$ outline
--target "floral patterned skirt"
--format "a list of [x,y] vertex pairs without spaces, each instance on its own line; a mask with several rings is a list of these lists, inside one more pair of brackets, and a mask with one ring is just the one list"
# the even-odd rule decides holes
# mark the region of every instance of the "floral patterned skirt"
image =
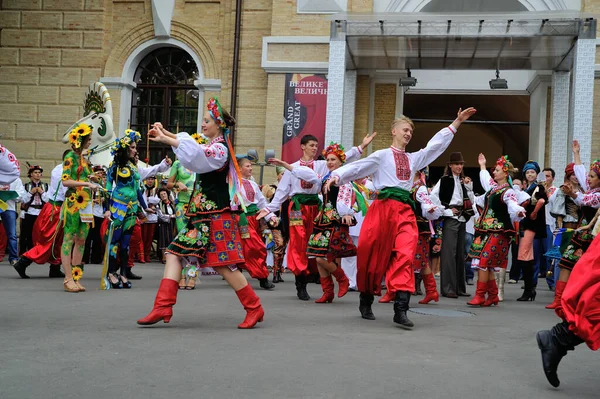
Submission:
[[356,248],[349,233],[349,227],[337,222],[333,222],[327,225],[321,225],[315,224],[313,231],[309,239],[307,250],[308,256],[327,258],[327,262],[334,262],[336,259],[341,258],[356,256]]
[[509,233],[494,231],[495,232],[476,230],[473,242],[469,250],[468,256],[472,259],[471,267],[475,269],[499,271],[501,269],[506,269],[508,262],[508,255],[513,236]]
[[429,259],[430,245],[429,243],[431,235],[429,232],[419,234],[415,256],[413,263],[413,268],[414,272],[418,273],[429,265]]
[[238,225],[230,211],[219,213],[191,217],[186,226],[177,235],[165,251],[180,257],[194,257],[198,259],[198,268],[236,265],[244,262],[243,252]]
[[592,243],[594,237],[586,231],[580,231],[574,233],[567,245],[563,253],[559,263],[559,267],[568,270],[573,270],[573,268]]

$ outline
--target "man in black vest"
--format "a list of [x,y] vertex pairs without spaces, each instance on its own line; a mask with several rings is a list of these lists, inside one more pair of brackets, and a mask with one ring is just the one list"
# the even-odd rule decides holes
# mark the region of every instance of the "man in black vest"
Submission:
[[441,292],[444,297],[453,298],[460,296],[470,296],[466,291],[465,269],[464,265],[465,257],[466,222],[473,216],[472,204],[474,200],[473,192],[465,187],[463,170],[464,160],[460,152],[455,152],[450,155],[445,174],[432,190],[431,197],[434,201],[441,203],[446,209],[444,214],[441,256]]
[[21,204],[21,210],[25,212],[21,223],[21,227],[19,247],[19,254],[21,255],[30,249],[34,246],[32,236],[34,224],[42,208],[46,201],[41,196],[48,191],[48,184],[41,181],[43,170],[39,165],[29,166],[28,175],[31,181],[24,185],[25,191]]

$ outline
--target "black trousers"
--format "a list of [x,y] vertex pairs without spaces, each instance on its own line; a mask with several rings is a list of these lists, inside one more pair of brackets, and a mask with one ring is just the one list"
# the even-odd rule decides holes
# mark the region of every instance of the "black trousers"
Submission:
[[87,264],[102,264],[104,256],[104,250],[105,246],[103,244],[102,238],[100,234],[102,224],[104,220],[102,217],[94,216],[94,226],[90,228],[86,241],[84,253],[83,262]]
[[38,215],[31,215],[26,213],[25,216],[21,221],[21,228],[19,240],[19,254],[20,256],[25,252],[34,247],[33,242],[32,235],[35,221],[37,220]]
[[443,229],[441,255],[441,268],[440,272],[441,276],[441,289],[442,295],[453,294],[466,293],[465,266],[465,247],[466,223],[457,220],[452,218],[445,218],[443,222]]

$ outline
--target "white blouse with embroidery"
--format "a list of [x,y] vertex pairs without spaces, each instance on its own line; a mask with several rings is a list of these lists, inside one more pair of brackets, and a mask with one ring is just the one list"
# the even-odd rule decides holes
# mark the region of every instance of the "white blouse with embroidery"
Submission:
[[198,144],[187,132],[181,132],[176,135],[179,140],[179,147],[171,147],[180,162],[185,168],[197,173],[206,173],[221,169],[226,163],[228,159],[228,150],[224,142],[224,137],[219,137],[215,138],[208,144]]
[[417,201],[421,204],[422,216],[427,219],[433,221],[438,219],[444,215],[445,208],[441,205],[436,204],[431,200],[428,189],[425,185],[421,185],[417,190],[416,197]]
[[430,141],[425,148],[413,153],[409,153],[392,147],[374,152],[368,157],[346,165],[334,171],[331,176],[338,176],[340,185],[371,175],[373,184],[377,191],[387,187],[401,188],[408,191],[412,188],[414,173],[428,165],[436,159],[447,149],[457,131],[451,125],[439,131]]
[[588,206],[592,207],[596,209],[600,208],[600,188],[592,189],[591,191],[587,179],[587,173],[586,169],[584,165],[580,164],[574,166],[574,171],[578,181],[581,187],[585,187],[586,193],[577,192],[577,196],[573,201],[579,206]]
[[[518,197],[516,192],[511,187],[504,192],[502,198],[503,202],[507,205],[508,211],[512,222],[518,222],[524,218],[517,215],[522,212],[524,215],[525,209],[519,205],[522,201],[526,200],[522,194]],[[498,184],[494,181],[487,170],[480,170],[480,182],[486,192],[499,188]],[[476,196],[476,205],[484,209],[486,195]],[[528,196],[524,191],[523,193]]]

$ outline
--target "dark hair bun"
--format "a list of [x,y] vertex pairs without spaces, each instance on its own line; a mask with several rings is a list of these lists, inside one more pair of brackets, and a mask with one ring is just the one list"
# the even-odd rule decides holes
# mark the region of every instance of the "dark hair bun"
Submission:
[[225,122],[226,126],[230,128],[235,126],[236,122],[236,121],[227,111],[223,111],[223,118]]

